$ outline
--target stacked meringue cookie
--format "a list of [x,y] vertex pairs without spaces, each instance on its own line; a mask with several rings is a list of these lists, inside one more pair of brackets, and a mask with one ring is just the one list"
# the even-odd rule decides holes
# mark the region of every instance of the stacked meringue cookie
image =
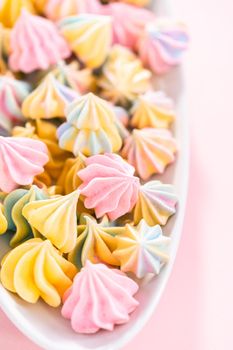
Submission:
[[94,333],[102,329],[111,331],[117,325],[129,322],[130,314],[138,307],[137,294],[141,280],[149,274],[156,276],[168,261],[171,238],[165,235],[162,228],[176,212],[177,196],[172,185],[162,183],[156,176],[164,173],[168,165],[175,161],[177,146],[171,130],[176,118],[174,102],[163,92],[154,90],[152,80],[165,73],[181,62],[181,57],[188,44],[187,30],[183,24],[167,19],[161,19],[145,7],[150,0],[101,1],[97,0],[19,0],[3,0],[0,12],[0,194],[0,239],[4,235],[9,238],[9,253],[2,259],[0,275],[2,286],[28,303],[35,303],[40,299],[51,307],[61,307],[61,315],[70,321],[74,331],[80,333]]

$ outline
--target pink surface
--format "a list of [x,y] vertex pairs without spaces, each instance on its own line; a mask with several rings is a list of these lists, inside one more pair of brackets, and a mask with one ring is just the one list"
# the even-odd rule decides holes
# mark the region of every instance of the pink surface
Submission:
[[[232,72],[233,52],[232,43],[233,23],[232,19],[233,7],[232,0],[175,0],[177,13],[189,23],[192,43],[187,59],[188,67],[188,113],[191,120],[191,149],[190,186],[186,216],[182,240],[172,275],[159,305],[153,317],[143,330],[124,350],[228,350],[233,348],[233,336],[232,329],[233,319],[232,304],[233,288],[231,266],[233,240],[231,227],[233,187],[233,164],[232,160],[233,140],[233,115]],[[2,313],[0,319],[0,349],[34,350],[39,349],[20,334]]]

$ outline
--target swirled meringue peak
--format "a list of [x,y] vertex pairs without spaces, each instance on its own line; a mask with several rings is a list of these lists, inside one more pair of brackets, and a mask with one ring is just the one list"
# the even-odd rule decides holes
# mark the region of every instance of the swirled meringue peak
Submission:
[[155,73],[160,74],[166,73],[168,71],[174,66],[180,63],[184,52],[188,46],[189,38],[187,32],[187,28],[181,23],[177,23],[173,21],[166,19],[162,19],[148,24],[146,27],[144,33],[139,40],[138,45],[139,54],[144,64],[151,68]]
[[16,79],[12,76],[8,75],[1,75],[0,78],[0,126],[4,127],[5,129],[10,130],[13,125],[22,122],[23,116],[21,110],[21,106],[23,102],[28,95],[30,91],[30,85],[27,83]]
[[11,33],[11,53],[9,59],[10,68],[14,71],[21,71],[25,73],[30,73],[38,69],[46,70],[52,65],[57,63],[59,60],[67,58],[72,54],[66,42],[59,34],[55,25],[49,20],[39,16],[31,15],[27,10],[23,9]]
[[132,115],[131,124],[134,127],[141,129],[145,127],[162,128],[168,128],[170,124],[174,121],[175,117],[174,105],[172,100],[166,96],[164,92],[160,91],[157,92],[149,91],[144,94],[138,97],[131,110]]
[[64,258],[62,256],[52,245],[48,239],[44,241],[38,238],[29,240],[15,248],[3,258],[1,271],[0,274],[2,285],[8,290],[19,295],[21,298],[30,303],[36,303],[40,297],[48,304],[53,307],[58,307],[65,292],[72,284],[72,281],[77,271],[75,266]]
[[151,79],[152,73],[148,70],[143,68],[142,63],[131,51],[124,47],[119,45],[115,45],[111,50],[108,57],[107,61],[103,67],[102,74],[97,82],[101,89],[100,94],[101,96],[115,104],[126,105],[130,102],[134,101],[137,96],[146,92],[150,88],[151,84]]
[[67,64],[63,61],[60,61],[57,65],[57,66],[52,72],[53,74],[59,82],[71,88],[80,94],[83,94],[94,90],[96,85],[96,80],[93,74],[92,75],[92,70],[88,68],[80,69],[80,65],[77,61],[73,61],[69,64]]
[[176,143],[170,131],[166,129],[145,128],[140,130],[134,129],[131,135],[125,140],[125,144],[121,152],[123,157],[128,160],[129,164],[134,166],[138,174],[143,180],[147,180],[151,175],[158,173],[163,173],[167,165],[171,163],[175,160],[175,153],[177,148]]
[[116,125],[116,117],[113,108],[109,103],[93,94],[92,92],[78,98],[66,108],[67,123],[62,124],[58,129],[59,144],[61,148],[71,152],[76,156],[81,152],[86,156],[107,152],[117,152],[121,148],[122,142],[121,138]]
[[159,274],[161,267],[169,260],[168,249],[170,242],[170,238],[163,235],[161,227],[159,225],[153,226],[148,226],[145,220],[143,218],[137,226],[133,226],[129,224],[126,225],[126,232],[121,236],[116,236],[117,244],[117,249],[113,253],[116,258],[120,261],[121,270],[125,272],[132,272],[139,278],[143,278],[148,273]]
[[118,270],[109,268],[103,264],[93,264],[88,260],[80,273],[76,274],[72,287],[64,294],[64,304],[62,308],[62,316],[71,320],[71,325],[74,331],[81,333],[95,333],[101,329],[112,331],[115,325],[123,324],[129,321],[129,314],[132,313],[139,304],[133,296],[138,292],[138,286],[134,281]]
[[[111,16],[113,21],[113,43],[122,45],[127,47],[131,49],[135,49],[138,38],[142,33],[147,23],[151,22],[155,20],[154,14],[150,11],[146,9],[138,8],[129,4],[117,2],[103,7],[102,13]],[[127,18],[127,20],[122,20],[122,18]]]
[[176,206],[178,199],[174,191],[174,186],[167,184],[163,184],[159,181],[149,181],[140,187],[139,191],[139,195],[137,203],[134,209],[134,223],[137,225],[143,218],[147,223],[148,225],[153,226],[157,224],[161,225],[165,225],[170,216],[174,215],[176,211]]
[[2,203],[0,201],[0,235],[4,234],[7,230],[8,225],[7,220],[5,216],[4,207]]
[[34,185],[28,190],[24,189],[17,189],[8,194],[4,200],[4,208],[5,214],[8,224],[8,230],[14,234],[10,241],[10,246],[14,247],[21,243],[27,239],[31,238],[37,234],[31,227],[25,218],[22,214],[23,209],[26,204],[35,201],[45,199],[48,197],[41,189]]
[[94,208],[97,218],[99,218],[106,214],[113,221],[131,211],[135,205],[138,199],[139,179],[134,176],[135,169],[121,158],[119,155],[113,154],[106,154],[102,155],[98,155],[90,157],[86,159],[86,168],[78,172],[78,175],[84,183],[78,188],[81,190],[81,194],[86,197],[84,203],[86,208]]
[[42,235],[47,238],[60,250],[65,253],[70,252],[75,246],[77,234],[77,204],[79,196],[79,191],[77,190],[70,194],[63,196],[56,196],[53,198],[32,202],[25,205],[22,212],[24,217],[27,219],[28,223]]
[[78,225],[78,236],[74,250],[70,252],[68,256],[68,260],[74,264],[80,269],[84,266],[86,261],[89,260],[95,263],[100,261],[109,264],[119,266],[119,261],[112,255],[112,251],[116,249],[116,241],[115,236],[125,231],[125,227],[109,226],[106,224],[105,220],[99,223],[91,216],[86,214],[82,214],[80,218],[80,225]]
[[90,14],[83,14],[81,15],[68,17],[62,20],[59,24],[60,31],[69,44],[72,50],[77,56],[87,67],[92,68],[97,68],[101,66],[104,62],[106,58],[110,48],[112,40],[112,27],[111,18],[107,16],[103,16]]
[[40,141],[27,138],[19,137],[4,137],[0,136],[0,190],[8,193],[15,189],[20,185],[27,185],[32,184],[34,176],[35,176],[43,172],[44,170],[43,166],[48,162],[48,151],[46,145]]
[[41,83],[24,101],[22,107],[22,111],[23,115],[27,118],[36,119],[49,119],[59,117],[64,119],[65,113],[65,109],[69,103],[71,103],[74,99],[78,97],[78,93],[62,84],[56,79],[52,73],[49,73]]
[[20,15],[23,8],[24,8],[33,13],[35,10],[33,6],[33,1],[31,0],[16,0],[18,1],[12,0],[3,0],[1,1],[0,14],[0,22],[5,26],[10,28],[14,26],[15,23]]

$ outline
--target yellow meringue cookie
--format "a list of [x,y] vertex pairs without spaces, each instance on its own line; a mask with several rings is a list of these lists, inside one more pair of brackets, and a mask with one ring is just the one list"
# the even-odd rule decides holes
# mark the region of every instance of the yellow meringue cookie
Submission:
[[[58,176],[59,177],[63,167],[66,160],[70,155],[69,153],[63,150],[58,146],[58,142],[56,134],[57,130],[56,125],[53,124],[47,121],[37,119],[35,123],[26,123],[25,127],[15,127],[12,132],[13,136],[26,137],[42,140],[46,145],[48,149],[49,161],[45,166],[45,172],[36,177],[38,180],[48,186],[52,185],[52,180],[57,180]],[[38,184],[37,182],[34,183]]]
[[46,5],[48,1],[49,0],[32,0],[35,7],[40,13],[43,13],[45,9]]
[[151,84],[151,72],[148,70],[143,68],[141,61],[128,49],[119,45],[115,45],[111,50],[106,63],[104,65],[102,74],[97,82],[99,87],[101,88],[101,96],[115,104],[119,103],[122,105],[126,105],[130,102],[134,101],[137,96],[144,93],[150,88]]
[[3,258],[1,272],[1,281],[4,287],[8,290],[19,295],[21,298],[30,303],[36,303],[40,297],[48,304],[53,307],[58,307],[65,292],[72,284],[72,281],[77,271],[75,266],[60,255],[58,251],[54,248],[49,240],[44,241],[38,238],[34,238],[20,245],[11,251]]
[[7,220],[4,214],[4,207],[2,203],[0,203],[0,235],[4,234],[7,230],[8,225]]
[[97,68],[101,66],[104,62],[106,58],[111,45],[112,37],[112,22],[110,17],[90,14],[80,14],[82,15],[68,17],[62,20],[59,24],[60,31],[68,42],[71,48],[77,56],[87,67],[92,68]]
[[78,236],[76,244],[74,250],[70,252],[67,259],[77,266],[79,270],[84,266],[87,260],[94,262],[101,261],[111,265],[119,266],[119,261],[114,257],[112,253],[116,248],[116,241],[115,236],[125,231],[125,227],[113,227],[107,226],[104,218],[103,222],[98,223],[94,218],[86,214],[82,214],[80,219],[80,223],[81,223],[78,227]]
[[69,105],[66,111],[67,122],[60,126],[57,133],[59,140],[59,146],[63,149],[72,152],[76,156],[81,152],[86,156],[108,152],[117,152],[121,148],[122,142],[119,132],[116,125],[116,118],[112,106],[107,102],[92,93],[85,94],[87,95],[82,96]]
[[57,80],[52,73],[49,73],[40,84],[24,101],[22,105],[22,111],[23,115],[27,118],[36,119],[45,119],[60,118],[64,118],[65,114],[65,108],[74,98],[78,96],[76,92],[62,84]]
[[87,158],[80,153],[77,157],[78,158],[70,158],[66,160],[63,170],[57,182],[57,185],[62,187],[63,189],[64,194],[68,194],[74,191],[80,186],[82,182],[80,178],[78,176],[78,171],[84,169],[86,165],[85,164],[85,158]]
[[35,11],[34,6],[33,8],[32,0],[3,0],[1,1],[0,12],[0,22],[5,26],[11,28],[13,27],[16,21],[20,15],[23,8],[25,8],[30,12],[34,13]]
[[157,92],[149,91],[143,95],[139,96],[138,100],[135,102],[131,111],[133,115],[131,120],[131,124],[133,127],[141,129],[145,127],[162,128],[168,128],[175,118],[175,113],[173,103],[162,91]]
[[70,194],[63,196],[56,196],[52,198],[29,203],[24,207],[22,212],[24,217],[27,219],[28,223],[42,235],[47,238],[60,250],[64,253],[70,252],[75,246],[77,234],[77,215],[76,211],[79,195],[79,191],[77,190]]

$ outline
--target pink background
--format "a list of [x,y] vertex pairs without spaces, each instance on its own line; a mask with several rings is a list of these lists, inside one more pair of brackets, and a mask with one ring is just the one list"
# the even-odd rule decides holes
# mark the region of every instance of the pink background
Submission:
[[[192,41],[190,50],[187,56],[188,88],[188,114],[190,119],[191,139],[191,145],[190,186],[182,240],[173,272],[161,301],[154,315],[143,330],[124,350],[172,350],[227,350],[233,348],[233,315],[232,308],[233,286],[233,273],[231,266],[233,239],[233,234],[230,230],[233,213],[232,201],[233,193],[233,49],[233,0],[172,0],[178,16],[183,19],[189,24]],[[39,350],[15,328],[5,316],[0,311],[0,349]]]

